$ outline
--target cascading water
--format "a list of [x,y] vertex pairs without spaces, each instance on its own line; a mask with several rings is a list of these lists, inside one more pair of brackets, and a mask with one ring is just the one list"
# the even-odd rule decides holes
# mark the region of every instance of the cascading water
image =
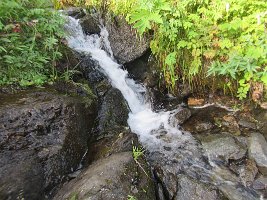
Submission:
[[[211,182],[223,191],[227,191],[227,188],[232,187],[236,188],[238,184],[221,177],[219,172],[223,170],[212,162],[208,164],[204,161],[201,147],[195,140],[190,133],[186,132],[180,130],[175,115],[179,110],[154,112],[151,107],[151,103],[145,100],[146,90],[144,86],[135,83],[132,79],[128,78],[128,71],[121,69],[121,66],[114,60],[108,39],[108,31],[102,26],[100,36],[96,35],[84,35],[78,20],[70,17],[66,26],[69,35],[67,39],[69,47],[80,53],[88,55],[94,60],[98,62],[101,69],[111,82],[112,86],[120,90],[127,102],[131,111],[129,114],[128,123],[132,131],[138,135],[141,143],[147,149],[152,160],[152,165],[160,164],[164,169],[164,165],[168,165],[168,170],[174,174],[185,173],[192,177],[197,178],[204,182]],[[233,199],[257,199],[255,195],[245,189],[239,190],[237,189]]]

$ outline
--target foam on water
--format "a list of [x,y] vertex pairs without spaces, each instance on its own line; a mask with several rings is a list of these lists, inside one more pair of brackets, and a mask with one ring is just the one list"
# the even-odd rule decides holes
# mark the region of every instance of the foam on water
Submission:
[[[168,171],[170,170],[175,174],[180,174],[179,168],[185,168],[184,172],[189,174],[191,176],[203,177],[204,182],[205,176],[212,177],[214,185],[219,185],[224,191],[231,186],[233,191],[238,185],[238,183],[233,183],[225,179],[217,172],[221,170],[215,163],[210,162],[209,167],[203,160],[203,153],[201,148],[189,132],[180,131],[175,115],[179,110],[167,111],[153,111],[150,102],[146,100],[146,89],[143,85],[135,83],[132,79],[128,78],[128,72],[122,69],[120,65],[115,61],[108,39],[108,31],[102,26],[100,36],[96,35],[84,35],[84,34],[78,20],[68,16],[69,21],[66,25],[66,29],[70,35],[67,38],[69,47],[83,54],[86,54],[99,63],[99,66],[111,82],[113,87],[119,89],[129,105],[130,111],[128,121],[131,131],[137,134],[143,146],[150,152],[150,156],[152,157],[156,154],[156,158],[161,164],[164,163],[162,167],[168,166]],[[246,199],[256,199],[249,192],[245,192]],[[242,191],[236,191],[238,196],[243,196]]]
[[[150,148],[150,150],[155,149],[160,149],[162,146],[175,147],[175,144],[172,144],[172,137],[176,137],[181,136],[181,132],[178,128],[177,124],[174,119],[175,111],[171,112],[156,112],[152,111],[150,102],[146,101],[145,98],[146,91],[145,87],[140,84],[136,84],[132,79],[128,78],[128,72],[122,69],[120,65],[114,60],[112,51],[108,39],[108,33],[105,27],[101,27],[101,31],[100,36],[96,35],[85,35],[82,30],[81,26],[79,24],[79,20],[69,17],[69,23],[65,25],[70,34],[67,38],[68,44],[71,48],[81,53],[90,55],[92,59],[98,62],[101,68],[110,80],[113,86],[121,91],[128,104],[131,111],[129,114],[128,124],[133,132],[139,135],[141,141],[145,146]],[[184,136],[180,138],[180,141],[188,138]],[[164,139],[161,137],[164,133]]]

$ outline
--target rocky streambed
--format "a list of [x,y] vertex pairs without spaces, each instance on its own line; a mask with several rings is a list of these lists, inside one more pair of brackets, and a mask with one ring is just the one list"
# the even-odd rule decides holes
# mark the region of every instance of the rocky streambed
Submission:
[[[163,146],[163,151],[146,151],[145,155],[133,160],[133,148],[141,145],[137,136],[129,127],[127,121],[130,109],[121,92],[112,85],[110,80],[99,67],[97,62],[87,55],[73,53],[80,60],[79,69],[86,80],[67,83],[57,83],[53,86],[40,89],[30,89],[14,93],[1,91],[0,99],[0,199],[129,199],[166,200],[173,199],[177,200],[206,199],[262,199],[267,198],[267,129],[267,111],[257,108],[250,111],[229,110],[217,104],[206,106],[188,104],[188,98],[191,92],[185,85],[181,87],[180,96],[174,97],[158,89],[157,66],[150,55],[147,38],[140,40],[122,18],[117,18],[113,21],[106,20],[106,25],[109,35],[110,46],[115,58],[130,72],[129,76],[147,86],[148,99],[153,102],[152,106],[157,112],[176,109],[175,117],[183,134],[179,137],[168,138],[163,132],[156,136],[165,141],[176,144],[176,146]],[[98,21],[96,15],[89,15],[78,9],[72,9],[67,14],[77,17],[83,17],[80,21],[83,26],[84,32],[88,34],[101,34],[98,25]],[[166,157],[164,153],[173,152],[171,157]],[[108,51],[108,47],[102,46]]]

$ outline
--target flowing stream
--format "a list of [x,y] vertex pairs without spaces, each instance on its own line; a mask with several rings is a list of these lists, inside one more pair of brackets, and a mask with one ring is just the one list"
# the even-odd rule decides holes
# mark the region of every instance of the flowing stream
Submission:
[[256,194],[238,185],[240,185],[236,179],[232,178],[228,171],[212,162],[204,159],[201,146],[190,133],[181,130],[175,116],[179,109],[171,111],[153,111],[151,104],[146,97],[146,89],[143,85],[135,83],[132,79],[128,78],[128,72],[122,69],[120,65],[116,61],[113,56],[108,39],[108,33],[105,27],[101,27],[101,32],[100,36],[96,35],[84,35],[78,20],[69,16],[69,21],[66,25],[66,28],[69,33],[67,39],[69,47],[78,52],[89,56],[94,60],[98,62],[102,72],[108,77],[113,87],[119,89],[128,103],[130,110],[128,121],[131,131],[137,134],[141,143],[149,152],[149,159],[153,165],[159,165],[169,173],[175,174],[184,173],[203,182],[207,182],[217,186],[225,195],[231,191],[233,199],[258,199]]

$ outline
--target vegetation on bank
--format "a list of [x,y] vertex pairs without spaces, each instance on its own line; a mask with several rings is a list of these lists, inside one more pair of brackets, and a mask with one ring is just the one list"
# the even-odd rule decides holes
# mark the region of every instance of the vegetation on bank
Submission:
[[58,77],[55,68],[56,62],[62,55],[59,50],[60,44],[60,40],[64,34],[63,26],[64,20],[57,11],[53,10],[53,4],[48,0],[1,0],[0,3],[0,86],[13,84],[22,86],[41,85],[47,82],[52,82]]
[[267,88],[267,3],[263,0],[162,0],[52,0],[52,2],[45,0],[1,0],[0,5],[0,85],[17,84],[22,86],[37,85],[53,81],[58,77],[55,67],[55,63],[62,55],[59,49],[60,41],[64,34],[63,29],[64,20],[59,13],[53,10],[53,6],[57,9],[66,6],[84,6],[88,8],[96,7],[103,12],[111,12],[117,15],[123,15],[130,24],[142,35],[148,33],[153,35],[150,46],[161,67],[161,77],[170,91],[176,92],[177,85],[188,82],[192,89],[199,90],[208,88],[212,90],[221,89],[241,99],[245,99],[249,96],[258,100],[262,97],[264,88]]
[[75,4],[76,5],[95,6],[106,12],[112,12],[116,15],[123,15],[127,20],[141,35],[147,32],[153,33],[153,38],[150,45],[153,53],[156,57],[161,67],[164,80],[167,86],[170,90],[175,91],[178,84],[183,83],[188,83],[193,89],[206,88],[208,87],[213,90],[222,89],[226,92],[230,93],[240,99],[244,99],[256,92],[255,101],[262,96],[263,88],[267,86],[267,5],[265,0],[157,0],[58,0],[58,6]]

